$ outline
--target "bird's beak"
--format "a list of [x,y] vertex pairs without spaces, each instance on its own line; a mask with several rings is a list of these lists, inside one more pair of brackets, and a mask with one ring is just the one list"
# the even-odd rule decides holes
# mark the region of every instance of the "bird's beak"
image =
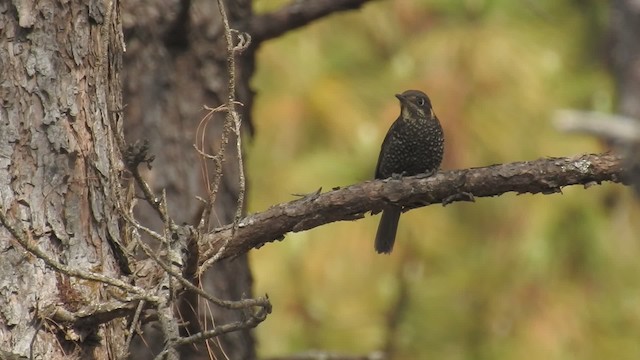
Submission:
[[406,104],[406,97],[404,95],[400,94],[395,94],[395,96],[400,102],[404,104],[405,102]]

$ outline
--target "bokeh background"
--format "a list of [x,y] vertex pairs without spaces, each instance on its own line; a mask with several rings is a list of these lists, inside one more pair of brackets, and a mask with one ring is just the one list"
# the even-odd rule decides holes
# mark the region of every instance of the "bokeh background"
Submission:
[[[381,349],[395,359],[640,359],[640,255],[638,203],[631,190],[620,185],[608,184],[587,188],[571,187],[556,195],[508,195],[446,206],[431,206],[406,213],[402,217],[394,252],[389,256],[375,255],[373,241],[379,217],[330,224],[302,233],[289,234],[284,242],[273,243],[250,253],[258,294],[269,293],[275,312],[257,328],[260,356],[267,357],[318,349],[350,354],[367,354]],[[249,211],[255,212],[295,198],[291,195],[371,180],[384,134],[400,112],[394,94],[412,88],[427,91],[447,135],[444,170],[602,151],[607,145],[587,136],[558,133],[551,121],[556,110],[564,108],[610,112],[616,107],[615,83],[607,64],[608,1],[543,0],[537,1],[441,0],[374,1],[359,10],[330,17],[263,45],[259,51],[254,86],[258,93],[254,110],[256,136],[246,144],[250,187]],[[256,11],[274,10],[288,1],[257,0]]]

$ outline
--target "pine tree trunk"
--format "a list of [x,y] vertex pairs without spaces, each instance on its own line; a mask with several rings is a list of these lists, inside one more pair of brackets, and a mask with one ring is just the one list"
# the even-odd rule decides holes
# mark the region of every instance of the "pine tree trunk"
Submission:
[[[119,11],[106,1],[15,0],[0,2],[0,188],[0,210],[5,224],[0,228],[0,358],[32,356],[36,359],[63,359],[112,358],[123,352],[125,321],[122,317],[96,326],[72,326],[55,321],[57,310],[76,311],[110,299],[111,295],[100,283],[84,280],[53,268],[58,265],[94,272],[117,278],[121,273],[110,246],[121,237],[116,214],[116,186],[120,155],[112,140],[118,136],[117,125],[122,93],[118,77],[122,51],[122,36],[119,25]],[[47,264],[33,252],[42,251],[51,261]],[[33,251],[25,251],[26,243]]]

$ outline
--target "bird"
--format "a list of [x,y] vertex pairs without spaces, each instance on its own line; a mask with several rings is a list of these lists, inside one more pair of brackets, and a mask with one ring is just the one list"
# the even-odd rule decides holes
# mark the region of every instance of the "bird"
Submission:
[[[399,176],[412,176],[420,174],[433,175],[440,167],[444,153],[444,133],[441,125],[432,107],[429,97],[423,92],[419,90],[408,90],[394,96],[399,100],[401,108],[400,115],[390,127],[382,144],[375,172],[375,179],[383,179]],[[389,203],[383,209],[375,240],[375,249],[377,253],[390,254],[393,248],[399,220],[402,210],[401,206]]]

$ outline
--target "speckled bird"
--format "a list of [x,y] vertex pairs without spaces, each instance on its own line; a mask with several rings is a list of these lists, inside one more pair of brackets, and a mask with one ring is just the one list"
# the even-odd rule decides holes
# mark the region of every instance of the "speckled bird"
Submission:
[[[420,90],[408,90],[400,94],[394,95],[399,99],[401,107],[401,113],[397,120],[391,126],[382,144],[375,174],[375,179],[385,179],[395,175],[406,176],[412,176],[424,173],[428,174],[435,173],[440,166],[444,152],[444,135],[441,125],[432,108],[430,98]],[[389,253],[393,250],[398,224],[402,209],[399,205],[390,204],[384,208],[375,239],[375,250],[379,253]]]

